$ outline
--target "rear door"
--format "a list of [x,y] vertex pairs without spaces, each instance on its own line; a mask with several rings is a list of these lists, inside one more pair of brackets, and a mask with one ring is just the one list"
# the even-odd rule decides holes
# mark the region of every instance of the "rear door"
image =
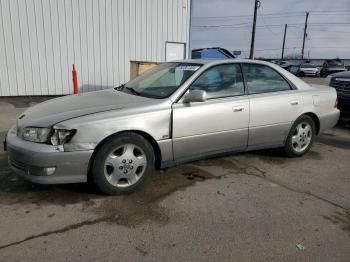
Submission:
[[199,76],[189,87],[190,90],[203,90],[207,92],[207,100],[204,102],[195,102],[188,104],[183,103],[181,98],[179,102],[173,104],[173,141],[174,159],[177,161],[199,158],[203,156],[233,150],[241,150],[247,148],[249,112],[249,100],[244,92],[244,86],[240,64],[221,64],[208,69]]
[[248,96],[250,100],[250,113],[248,149],[260,148],[283,145],[292,124],[295,120],[302,112],[303,106],[303,102],[301,94],[278,72],[274,69],[266,65],[250,63],[244,63],[243,66],[244,77],[246,82]]

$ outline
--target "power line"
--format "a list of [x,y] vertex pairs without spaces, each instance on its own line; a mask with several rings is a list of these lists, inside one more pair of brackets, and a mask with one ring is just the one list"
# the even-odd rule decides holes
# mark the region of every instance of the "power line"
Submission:
[[[224,20],[235,20],[249,19],[251,18],[251,14],[250,16],[227,16],[212,18],[206,18],[194,17],[193,19],[197,21],[198,22],[203,21],[212,22]],[[280,18],[286,18],[303,16],[305,16],[301,14],[281,15],[277,15],[269,16],[264,14],[265,17],[269,19]]]
[[315,31],[318,32],[323,32],[338,33],[349,33],[350,35],[350,31],[346,31],[332,30],[322,29],[324,30],[318,29],[311,29],[311,32]]
[[265,23],[264,17],[261,12],[259,8],[258,10],[259,14],[262,20],[264,27],[271,33],[275,36],[278,35],[276,33],[272,31],[270,27]]
[[[310,14],[317,15],[338,15],[338,13],[349,13],[350,11],[350,10],[341,10],[335,11],[337,10],[332,11],[330,10],[328,11],[309,11]],[[192,18],[194,19],[212,19],[223,18],[242,17],[250,17],[253,15],[249,14],[244,14],[246,15],[242,15],[222,16],[196,16]],[[299,16],[304,16],[305,12],[303,11],[296,11],[294,12],[284,12],[268,13],[263,15],[266,16],[277,16],[275,15],[284,16],[290,16],[293,14],[299,14]]]
[[[340,46],[341,47],[333,46],[318,46],[320,47],[315,46],[314,47],[310,47],[307,49],[347,49],[350,47]],[[281,50],[281,48],[271,48],[267,49],[257,49],[254,51],[268,51]],[[300,49],[297,47],[285,47],[285,49]],[[246,50],[241,50],[244,51],[248,51]]]
[[338,10],[327,10],[311,11],[308,12],[312,13],[339,13],[350,12],[350,10],[344,10],[340,9]]
[[[208,17],[208,19],[213,18],[219,18],[236,17],[250,17],[253,15],[249,14],[244,14],[246,15],[241,15],[225,16],[196,16],[192,18],[203,18],[207,19]],[[301,13],[305,13],[303,12],[286,12],[284,13],[269,13],[264,15],[266,16],[275,15],[286,14]]]
[[[191,27],[198,28],[204,27],[209,28],[224,28],[237,27],[251,24],[251,22],[243,22],[245,23],[227,24],[208,25],[194,25]],[[308,23],[308,25],[317,26],[346,26],[350,25],[350,22],[342,22],[320,23],[316,22],[314,23]],[[264,24],[265,28],[267,26],[273,27],[272,26],[278,27],[285,26],[282,24],[270,24],[268,25]],[[295,26],[299,25],[303,25],[305,23],[291,23],[287,25]]]

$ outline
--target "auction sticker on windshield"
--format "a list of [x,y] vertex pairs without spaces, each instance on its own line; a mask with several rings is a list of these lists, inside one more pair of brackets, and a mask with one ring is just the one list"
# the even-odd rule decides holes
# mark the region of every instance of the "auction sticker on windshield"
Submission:
[[184,65],[182,66],[178,66],[177,69],[185,71],[194,71],[199,70],[197,69],[201,66],[188,65]]

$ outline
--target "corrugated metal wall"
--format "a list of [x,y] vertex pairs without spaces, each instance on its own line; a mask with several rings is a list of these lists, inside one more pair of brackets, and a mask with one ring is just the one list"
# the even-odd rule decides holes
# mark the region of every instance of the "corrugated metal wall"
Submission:
[[72,79],[71,72],[73,62],[76,65],[80,90],[85,92],[118,85],[127,81],[130,76],[130,60],[160,62],[165,60],[165,41],[187,42],[188,30],[189,0],[0,0],[0,96],[37,95],[56,95],[72,93]]

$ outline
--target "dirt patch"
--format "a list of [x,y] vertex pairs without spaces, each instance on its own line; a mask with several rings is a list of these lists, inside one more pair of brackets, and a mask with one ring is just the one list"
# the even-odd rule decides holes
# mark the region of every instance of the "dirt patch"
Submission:
[[307,159],[318,160],[323,160],[323,158],[319,152],[313,151],[310,150],[310,151],[303,157]]
[[216,166],[218,166],[224,169],[232,170],[236,170],[237,168],[237,167],[236,163],[226,158],[212,158],[208,159],[195,162],[194,165],[201,167]]
[[[1,246],[0,249],[20,244],[30,240],[54,234],[61,233],[76,229],[87,225],[91,225],[104,222],[122,225],[129,227],[134,227],[149,220],[154,221],[160,224],[165,224],[169,219],[166,210],[157,204],[167,196],[178,190],[183,190],[197,182],[218,177],[194,165],[186,165],[169,169],[164,172],[158,172],[148,179],[144,185],[139,190],[132,194],[123,196],[105,196],[91,193],[86,185],[48,186],[40,186],[28,183],[21,179],[17,179],[13,172],[7,172],[4,176],[5,167],[1,164],[0,187],[0,205],[25,204],[27,203],[36,204],[39,208],[45,205],[55,205],[82,204],[82,212],[92,212],[98,215],[96,219],[84,221],[61,228],[57,230],[49,231],[39,234],[30,236],[24,239]],[[137,251],[146,256],[147,254],[143,247],[137,247]],[[49,213],[48,219],[55,216],[55,213]],[[27,209],[26,213],[32,212]]]
[[168,219],[166,212],[156,204],[170,194],[179,190],[183,190],[197,182],[203,181],[217,177],[215,175],[203,170],[200,166],[192,165],[185,165],[168,169],[162,172],[157,172],[147,180],[145,184],[138,189],[135,193],[123,196],[105,196],[98,192],[93,187],[86,184],[54,185],[39,185],[28,182],[23,179],[16,176],[9,168],[7,162],[7,154],[0,154],[0,205],[8,205],[21,204],[19,205],[33,204],[40,208],[46,205],[51,205],[64,206],[74,204],[81,204],[83,211],[96,213],[100,217],[104,217],[107,221],[128,226],[134,226],[145,220],[154,220],[160,222],[166,222]]
[[267,150],[255,151],[247,154],[248,157],[257,158],[268,164],[277,165],[282,165],[295,160],[300,161],[300,159],[305,160],[311,159],[312,160],[321,160],[323,159],[320,153],[315,151],[310,150],[310,151],[300,158],[294,158],[296,159],[285,157],[281,151],[282,150],[274,149],[270,149],[272,150]]
[[322,216],[326,219],[330,221],[335,224],[339,225],[343,230],[348,231],[350,232],[350,211],[346,211],[340,212],[342,211],[338,211],[334,214],[329,216]]
[[287,159],[282,157],[281,158],[281,153],[276,151],[258,151],[260,152],[255,152],[249,155],[249,157],[252,157],[257,158],[268,164],[277,165],[281,165],[285,164]]
[[159,223],[166,223],[168,219],[167,211],[157,205],[158,203],[167,196],[178,190],[184,190],[188,187],[199,181],[204,181],[208,179],[217,178],[216,176],[193,165],[187,165],[169,169],[165,172],[160,172],[156,173],[138,190],[134,193],[129,195],[112,197],[107,197],[99,205],[91,210],[100,216],[111,218],[107,221],[111,223],[116,223],[127,226],[135,226],[147,220],[157,221]]
[[35,204],[39,206],[44,205],[57,205],[64,206],[68,204],[83,203],[84,205],[88,205],[92,203],[91,200],[95,198],[100,198],[100,196],[85,184],[75,184],[55,186],[53,185],[39,185],[28,182],[14,174],[9,167],[7,161],[7,154],[0,154],[0,205],[27,204]]

